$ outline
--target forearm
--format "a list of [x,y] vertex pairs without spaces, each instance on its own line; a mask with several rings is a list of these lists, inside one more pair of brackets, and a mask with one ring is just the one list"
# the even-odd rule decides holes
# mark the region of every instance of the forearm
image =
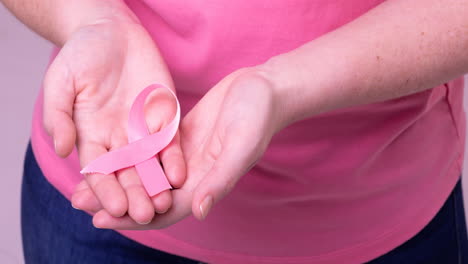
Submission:
[[351,106],[376,102],[403,96],[436,86],[468,72],[468,0],[445,1],[441,0],[417,1],[389,0],[351,23],[340,28],[291,52],[274,57],[264,65],[271,81],[277,90],[284,114],[284,125],[323,112]]
[[62,46],[68,38],[77,28],[109,19],[128,20],[132,20],[136,21],[136,17],[132,13],[126,6],[123,0],[82,0],[78,1],[58,0],[0,0],[14,15],[31,29],[58,46]]

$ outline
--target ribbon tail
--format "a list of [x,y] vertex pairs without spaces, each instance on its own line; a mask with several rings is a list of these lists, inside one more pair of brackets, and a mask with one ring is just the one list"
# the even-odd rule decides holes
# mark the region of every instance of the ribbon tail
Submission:
[[168,181],[160,164],[159,159],[155,157],[142,162],[134,166],[136,169],[141,181],[147,192],[150,197],[155,195],[165,190],[171,189],[171,186]]

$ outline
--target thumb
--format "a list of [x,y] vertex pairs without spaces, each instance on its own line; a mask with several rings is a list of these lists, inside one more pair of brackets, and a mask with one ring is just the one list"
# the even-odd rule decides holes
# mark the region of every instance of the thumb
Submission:
[[246,154],[245,150],[239,149],[238,145],[235,146],[225,147],[221,150],[221,153],[214,163],[212,167],[195,188],[192,203],[192,212],[195,217],[200,220],[205,219],[212,206],[232,190],[238,181],[252,166],[255,157],[251,157],[252,155]]
[[44,126],[47,132],[54,140],[55,151],[59,156],[64,157],[68,156],[72,151],[74,147],[76,138],[76,130],[73,121],[73,106],[75,98],[75,94],[73,84],[73,76],[66,65],[61,58],[59,54],[50,66],[46,74],[44,81],[44,99],[43,118]]

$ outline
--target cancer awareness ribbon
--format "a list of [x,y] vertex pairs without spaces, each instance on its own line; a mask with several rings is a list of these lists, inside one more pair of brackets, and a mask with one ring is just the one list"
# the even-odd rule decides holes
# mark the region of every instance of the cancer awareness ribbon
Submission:
[[[96,173],[109,174],[122,169],[134,166],[148,194],[153,196],[163,191],[171,188],[169,183],[160,164],[159,159],[156,155],[168,145],[174,137],[177,131],[180,119],[180,105],[174,92],[165,86],[158,84],[154,84],[147,87],[142,91],[138,95],[134,101],[130,111],[127,131],[128,135],[129,144],[118,149],[104,154],[93,161],[81,170],[82,174]],[[177,111],[173,120],[166,126],[156,133],[150,134],[145,120],[144,109],[144,104],[147,97],[150,93],[159,88],[165,88],[174,96],[177,106]]]

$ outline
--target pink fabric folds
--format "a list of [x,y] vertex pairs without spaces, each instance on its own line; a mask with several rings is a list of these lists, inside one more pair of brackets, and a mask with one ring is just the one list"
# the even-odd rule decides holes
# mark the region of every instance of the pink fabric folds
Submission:
[[[103,155],[93,161],[80,171],[83,174],[96,173],[109,174],[128,167],[135,166],[138,174],[148,194],[153,196],[163,191],[171,188],[169,183],[160,164],[159,159],[156,155],[168,145],[174,137],[177,131],[180,119],[180,107],[176,96],[172,90],[160,84],[153,84],[144,89],[136,98],[131,108],[129,115],[128,130],[127,128],[129,144],[121,148]],[[144,109],[145,100],[150,93],[159,88],[164,88],[170,91],[176,100],[177,108],[176,115],[170,123],[158,132],[150,134],[145,120]]]

